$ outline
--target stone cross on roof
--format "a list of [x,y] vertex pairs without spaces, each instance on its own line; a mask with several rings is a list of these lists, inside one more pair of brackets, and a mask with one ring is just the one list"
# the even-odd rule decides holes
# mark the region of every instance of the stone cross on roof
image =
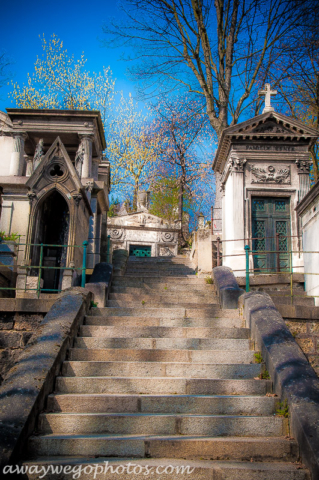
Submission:
[[274,109],[271,105],[271,95],[275,95],[278,93],[277,90],[271,90],[270,84],[268,83],[265,84],[265,89],[258,92],[258,95],[265,95],[265,106],[262,113],[266,113],[269,112],[274,111]]

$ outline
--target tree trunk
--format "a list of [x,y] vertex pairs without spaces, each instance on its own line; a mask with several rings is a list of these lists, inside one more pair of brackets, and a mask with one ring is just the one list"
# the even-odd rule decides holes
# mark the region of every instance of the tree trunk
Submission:
[[136,211],[137,209],[137,203],[139,188],[139,182],[137,178],[135,181],[133,197],[133,210]]

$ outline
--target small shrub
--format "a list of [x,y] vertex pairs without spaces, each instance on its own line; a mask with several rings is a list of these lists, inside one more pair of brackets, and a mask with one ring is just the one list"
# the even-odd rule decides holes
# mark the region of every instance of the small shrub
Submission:
[[270,378],[269,372],[266,370],[260,374],[260,379],[269,380]]
[[289,408],[288,403],[286,398],[284,401],[285,402],[278,402],[276,410],[276,415],[281,416],[285,417],[283,418],[288,418],[289,414]]
[[213,284],[214,283],[212,278],[210,277],[206,277],[205,280],[206,284]]
[[142,303],[143,306],[145,303],[145,301],[143,299],[141,303]]
[[92,301],[91,302],[90,307],[92,308],[96,308],[98,306],[96,302]]
[[19,240],[20,236],[18,233],[12,233],[9,235],[7,235],[4,231],[0,231],[0,241],[15,241]]
[[260,352],[256,352],[254,355],[255,359],[255,362],[260,364],[261,362],[262,364],[263,360],[262,356]]

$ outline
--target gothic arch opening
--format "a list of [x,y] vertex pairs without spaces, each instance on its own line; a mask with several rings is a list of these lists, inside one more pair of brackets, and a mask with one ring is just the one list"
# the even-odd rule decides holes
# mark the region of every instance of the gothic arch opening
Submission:
[[[43,266],[48,267],[64,267],[66,264],[67,248],[55,246],[58,245],[67,245],[69,233],[69,210],[67,202],[59,192],[55,190],[43,199],[39,205],[37,211],[33,239],[32,243],[48,245],[43,247]],[[43,268],[41,277],[44,282],[43,287],[44,293],[51,293],[46,290],[60,290],[62,285],[63,270],[52,268]],[[40,247],[33,247],[32,261],[32,265],[36,266],[39,265],[40,255]],[[38,271],[34,271],[33,275],[38,275]]]

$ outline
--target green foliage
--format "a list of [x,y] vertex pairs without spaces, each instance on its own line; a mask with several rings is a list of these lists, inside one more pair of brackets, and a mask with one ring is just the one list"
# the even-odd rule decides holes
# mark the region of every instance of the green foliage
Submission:
[[269,372],[266,370],[260,374],[260,379],[269,380],[270,378]]
[[[150,213],[166,220],[170,223],[172,223],[179,220],[178,210],[179,200],[179,188],[178,179],[172,175],[167,177],[163,177],[159,180],[152,187],[150,202],[151,204],[150,209]],[[189,195],[184,194],[184,213],[190,208],[192,202]]]
[[3,231],[0,231],[0,237],[1,241],[19,241],[20,235],[17,233],[12,233],[8,235]]
[[289,408],[288,403],[286,398],[284,401],[285,402],[278,402],[276,410],[276,415],[281,416],[285,417],[283,418],[288,418],[289,414]]
[[213,284],[214,283],[212,278],[210,277],[206,277],[205,280],[206,284]]
[[255,363],[263,363],[263,359],[261,354],[260,352],[256,352],[254,355],[255,361]]
[[108,211],[107,216],[111,218],[116,216],[116,208],[119,203],[119,201],[117,197],[115,200],[112,196],[111,201],[111,203]]
[[92,301],[91,302],[90,307],[92,308],[96,308],[98,305],[96,302]]

